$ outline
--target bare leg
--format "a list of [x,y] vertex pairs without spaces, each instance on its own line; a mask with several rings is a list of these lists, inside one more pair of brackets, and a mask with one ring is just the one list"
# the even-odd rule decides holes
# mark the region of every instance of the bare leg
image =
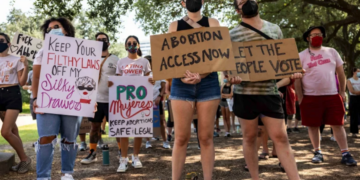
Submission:
[[347,139],[345,130],[343,126],[331,126],[333,130],[335,138],[336,139],[339,146],[341,150],[349,149],[348,148]]
[[263,153],[267,153],[267,154],[269,153],[268,142],[269,136],[267,131],[265,127],[266,126],[260,126],[261,130],[262,130],[262,134],[261,137],[263,149],[262,150]]
[[234,133],[235,131],[236,133],[235,117],[235,116],[233,112],[230,112],[230,114],[232,125],[231,125]]
[[[134,156],[138,156],[138,154],[139,154],[142,142],[142,138],[134,138],[134,154],[133,152]],[[123,148],[124,147],[120,148],[123,149]]]
[[226,109],[225,107],[221,107],[222,117],[223,115],[223,120],[225,131],[225,132],[229,132],[230,131],[230,127],[228,123],[229,123],[227,118],[227,114]]
[[106,118],[107,117],[104,117],[103,122],[101,124],[101,130],[105,131],[106,123],[107,123]]
[[121,155],[123,158],[127,158],[128,156],[128,150],[129,142],[129,138],[117,138],[118,143],[120,139],[121,151]]
[[166,126],[165,117],[166,116],[162,115],[160,117],[161,122],[160,123],[160,132],[164,142],[166,141],[166,137],[165,128]]
[[241,123],[241,126],[243,134],[243,151],[246,163],[248,167],[250,173],[253,180],[258,180],[259,178],[258,162],[257,145],[258,125],[258,117],[254,118],[256,119],[251,120],[247,120],[239,118]]
[[314,149],[316,149],[320,148],[320,134],[319,127],[308,127],[308,131],[310,139]]
[[79,134],[79,135],[81,142],[85,142],[86,140],[86,134]]

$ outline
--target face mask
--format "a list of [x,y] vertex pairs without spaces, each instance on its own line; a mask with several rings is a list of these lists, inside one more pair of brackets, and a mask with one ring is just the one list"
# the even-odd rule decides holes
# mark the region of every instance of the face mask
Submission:
[[360,79],[360,72],[357,72],[357,75]]
[[258,6],[257,2],[256,2],[252,0],[248,0],[242,7],[242,17],[246,18],[250,18],[254,17],[258,15]]
[[227,83],[229,81],[226,79],[224,79],[224,83]]
[[53,29],[48,33],[51,34],[62,36],[65,36],[63,33],[61,28],[57,28],[59,29]]
[[8,47],[8,43],[0,43],[0,53],[4,52],[7,48],[8,50],[9,45]]
[[319,36],[315,36],[317,37],[313,37],[311,40],[311,46],[314,47],[320,47],[322,45],[323,41],[323,37]]
[[130,45],[132,46],[128,46],[128,52],[133,54],[137,53],[138,49],[138,47],[136,46]]
[[108,48],[109,47],[107,42],[103,42],[103,46],[102,51],[106,51]]
[[194,13],[200,11],[200,10],[202,7],[202,0],[187,0],[186,3],[186,7],[188,11]]

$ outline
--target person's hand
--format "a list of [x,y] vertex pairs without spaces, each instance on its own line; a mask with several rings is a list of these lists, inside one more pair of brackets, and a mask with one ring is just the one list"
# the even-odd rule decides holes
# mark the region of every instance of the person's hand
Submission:
[[242,78],[241,80],[240,76],[236,76],[231,78],[230,79],[230,83],[233,84],[240,84],[242,82]]
[[38,109],[37,100],[36,98],[33,102],[33,112],[36,114],[43,114],[45,113],[37,112],[36,109],[37,107]]
[[301,73],[293,73],[295,74],[291,75],[291,79],[301,79],[303,76],[304,73],[305,75],[306,71],[304,68]]
[[28,86],[28,90],[32,91],[32,86]]
[[98,111],[97,106],[98,108],[98,104],[96,102],[95,104],[93,113],[96,113]]
[[282,99],[284,97],[283,93],[279,91],[279,94]]
[[199,74],[200,73],[191,73],[190,71],[186,71],[186,73],[184,75],[185,77],[181,79],[182,82],[186,84],[196,84],[201,82],[201,78]]
[[112,87],[114,83],[112,81],[108,81],[108,87]]
[[154,86],[156,81],[152,79],[154,78],[150,77],[148,80],[150,84],[151,82],[152,86],[153,84]]
[[155,105],[158,106],[159,106],[161,99],[161,97],[159,95],[155,100]]
[[339,94],[342,98],[343,102],[346,102],[346,97],[345,92],[339,92]]
[[298,97],[299,106],[302,102],[303,100],[303,97]]
[[28,67],[28,61],[25,56],[21,56],[20,61],[25,65],[23,66]]

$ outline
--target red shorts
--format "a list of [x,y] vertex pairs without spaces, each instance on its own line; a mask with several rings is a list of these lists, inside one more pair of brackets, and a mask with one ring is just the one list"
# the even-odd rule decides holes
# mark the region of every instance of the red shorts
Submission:
[[304,97],[300,105],[300,108],[302,120],[302,124],[305,126],[318,127],[324,124],[329,125],[344,125],[344,117],[345,111],[343,103],[341,96],[337,94],[338,95],[318,96],[304,96]]

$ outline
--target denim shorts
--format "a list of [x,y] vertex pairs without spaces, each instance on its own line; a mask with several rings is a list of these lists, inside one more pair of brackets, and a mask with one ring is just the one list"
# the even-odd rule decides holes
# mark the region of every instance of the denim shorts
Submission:
[[213,72],[206,77],[202,79],[200,83],[194,85],[192,84],[186,84],[182,82],[180,78],[173,79],[171,88],[171,92],[170,99],[173,100],[179,100],[197,102],[201,102],[213,100],[222,98],[221,97],[220,92],[220,87],[217,72]]

